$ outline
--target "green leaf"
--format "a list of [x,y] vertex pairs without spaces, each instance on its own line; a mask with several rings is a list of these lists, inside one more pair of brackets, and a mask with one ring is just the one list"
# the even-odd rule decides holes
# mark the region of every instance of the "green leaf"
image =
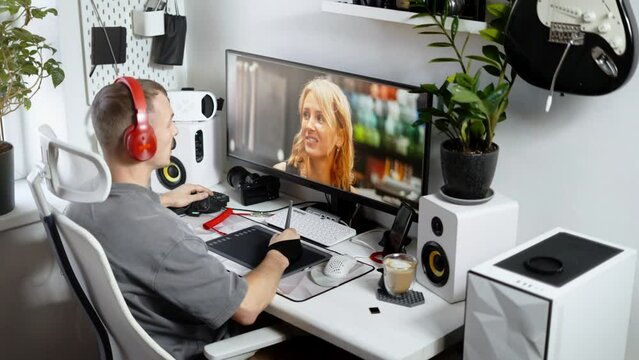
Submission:
[[471,137],[476,139],[483,138],[486,133],[486,128],[482,120],[474,119],[470,121],[469,132],[471,135]]
[[447,42],[435,42],[428,44],[428,47],[435,47],[439,48],[446,47],[453,47],[453,45],[451,43]]
[[455,77],[455,78],[454,82],[470,90],[474,89],[475,83],[475,78],[468,75],[464,73],[457,73]]
[[494,3],[486,6],[486,10],[492,15],[499,18],[509,16],[510,11],[510,7],[508,4],[502,3]]
[[496,87],[495,90],[490,93],[487,93],[485,98],[483,101],[484,105],[488,111],[486,114],[488,117],[489,113],[494,113],[497,109],[509,88],[509,84],[505,83]]
[[419,32],[419,34],[428,35],[445,35],[441,32],[433,31],[421,31],[423,32]]
[[459,19],[456,15],[453,19],[451,26],[451,35],[452,39],[455,39],[458,29],[459,25]]
[[31,13],[32,17],[39,19],[40,19],[44,18],[47,14],[46,12],[40,9],[36,8],[35,8],[31,10]]
[[482,47],[482,53],[488,58],[492,60],[497,63],[500,63],[500,55],[501,53],[499,49],[494,45],[486,45]]
[[435,95],[439,93],[439,88],[434,84],[421,84],[420,86],[420,90],[421,89],[430,94],[431,94]]
[[31,100],[28,98],[24,98],[23,101],[23,105],[25,109],[25,110],[29,110],[32,105]]
[[452,93],[452,98],[455,102],[462,103],[478,103],[482,101],[475,93],[460,85],[456,84],[450,84],[447,89]]
[[486,29],[480,30],[480,34],[483,38],[494,42],[501,43],[502,36],[501,33],[498,29],[493,28],[490,28]]
[[434,58],[429,61],[429,63],[437,63],[454,62],[458,62],[458,60],[454,58]]
[[485,65],[483,68],[486,72],[496,77],[500,77],[501,76],[501,72],[500,69],[494,66],[490,65]]
[[54,68],[48,72],[51,77],[54,88],[55,87],[59,86],[63,81],[65,79],[65,75],[63,70],[59,68]]
[[486,57],[475,55],[469,55],[465,57],[467,58],[486,63],[492,66],[499,67],[499,63],[497,63],[491,59]]
[[29,63],[22,65],[20,72],[25,75],[37,75],[38,73],[38,69],[33,64]]

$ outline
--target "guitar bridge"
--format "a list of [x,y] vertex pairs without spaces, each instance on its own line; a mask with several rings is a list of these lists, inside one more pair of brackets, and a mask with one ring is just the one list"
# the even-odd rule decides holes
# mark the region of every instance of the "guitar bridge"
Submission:
[[584,33],[581,29],[579,25],[564,23],[552,22],[550,27],[549,38],[549,42],[563,44],[569,44],[572,40],[572,45],[583,45],[584,41]]

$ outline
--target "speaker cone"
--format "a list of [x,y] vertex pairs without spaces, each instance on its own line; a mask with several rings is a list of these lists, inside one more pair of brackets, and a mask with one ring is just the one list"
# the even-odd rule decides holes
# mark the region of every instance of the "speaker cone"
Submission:
[[186,171],[184,166],[178,158],[171,156],[169,165],[163,168],[156,170],[156,174],[159,181],[163,186],[169,189],[174,189],[186,182]]
[[449,265],[446,254],[442,247],[438,243],[431,241],[425,244],[422,249],[421,256],[422,269],[432,283],[436,286],[440,287],[446,284],[449,277]]

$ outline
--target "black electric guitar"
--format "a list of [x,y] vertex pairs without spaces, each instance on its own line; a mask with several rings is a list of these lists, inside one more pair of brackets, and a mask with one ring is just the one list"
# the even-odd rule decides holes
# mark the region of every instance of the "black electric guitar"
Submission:
[[555,76],[554,90],[581,95],[601,95],[614,91],[625,83],[632,75],[636,66],[638,47],[636,40],[637,28],[632,11],[626,0],[515,0],[506,28],[504,48],[507,56],[515,71],[526,81],[535,86],[550,90]]

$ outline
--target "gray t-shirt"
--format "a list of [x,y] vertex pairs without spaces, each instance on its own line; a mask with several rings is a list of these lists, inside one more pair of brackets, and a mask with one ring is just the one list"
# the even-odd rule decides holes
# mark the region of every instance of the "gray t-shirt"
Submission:
[[246,294],[247,285],[245,280],[233,273],[228,272],[218,260],[209,254],[205,243],[175,214],[161,205],[159,196],[147,188],[132,184],[114,183],[108,198],[103,203],[83,204],[71,204],[67,211],[67,216],[94,235],[104,248],[119,286],[133,316],[155,341],[177,359],[200,358],[204,345],[228,336],[228,321],[235,312]]

